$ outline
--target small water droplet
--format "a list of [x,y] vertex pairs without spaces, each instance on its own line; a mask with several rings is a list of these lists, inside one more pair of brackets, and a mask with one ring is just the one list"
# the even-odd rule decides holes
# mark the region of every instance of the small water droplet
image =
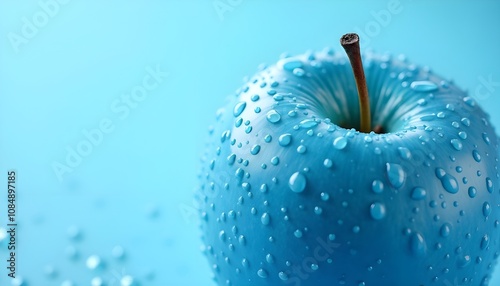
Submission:
[[450,142],[453,147],[458,151],[462,150],[463,145],[462,144],[458,139],[452,139]]
[[347,145],[347,139],[344,137],[338,137],[334,140],[333,145],[336,149],[340,150],[344,149]]
[[386,214],[386,210],[385,205],[384,205],[380,203],[372,203],[370,206],[370,214],[374,220],[379,220],[384,218]]
[[304,175],[299,172],[296,172],[290,176],[289,181],[289,185],[290,189],[294,192],[299,193],[303,192],[306,186],[306,179]]
[[440,235],[443,237],[448,237],[450,235],[451,229],[451,225],[448,223],[444,223],[440,229]]
[[305,71],[301,68],[294,68],[293,70],[293,74],[297,76],[302,77],[305,73]]
[[426,242],[424,238],[421,233],[417,232],[415,232],[411,235],[410,242],[410,248],[413,254],[417,256],[423,256],[425,255],[427,251],[427,247]]
[[483,204],[482,211],[484,216],[487,217],[489,216],[491,212],[491,208],[489,203],[488,202],[484,202]]
[[250,152],[252,155],[256,155],[260,152],[261,146],[257,144],[258,145],[254,145],[251,149]]
[[484,141],[487,145],[490,145],[490,140],[487,134],[488,133],[482,133],[482,137]]
[[334,165],[333,164],[332,160],[327,158],[327,159],[324,160],[323,164],[326,168],[330,168]]
[[258,276],[262,278],[266,278],[268,277],[268,273],[263,269],[262,268],[257,271]]
[[412,199],[417,200],[423,200],[426,196],[426,190],[422,188],[418,187],[417,187],[413,189],[411,195]]
[[374,180],[372,183],[372,191],[375,193],[382,193],[384,188],[384,187],[383,183],[379,180]]
[[268,225],[270,222],[270,215],[268,213],[264,213],[261,217],[261,223],[264,225]]
[[292,139],[292,135],[288,133],[285,133],[280,136],[278,140],[280,145],[284,147],[290,144]]
[[485,234],[482,239],[481,242],[480,246],[483,250],[487,248],[489,246],[490,240],[488,235],[486,234]]
[[290,60],[283,63],[283,69],[288,71],[292,71],[296,68],[300,68],[304,65],[303,64],[300,60]]
[[306,146],[302,145],[299,145],[297,148],[297,152],[301,154],[305,153],[307,150]]
[[267,120],[272,123],[276,123],[280,121],[281,117],[281,116],[276,110],[272,110],[268,112],[266,116]]
[[398,147],[398,151],[401,158],[407,160],[411,159],[411,153],[409,149],[405,147]]
[[451,175],[447,174],[444,169],[440,168],[436,168],[435,173],[437,177],[441,180],[442,185],[447,192],[454,194],[458,192],[459,190],[458,182],[457,182],[456,178]]
[[314,127],[318,125],[318,122],[313,119],[304,119],[306,120],[302,120],[299,124],[300,127],[304,129],[308,129]]
[[294,231],[294,236],[298,238],[301,238],[303,234],[301,230],[298,229]]
[[233,113],[233,114],[236,118],[237,117],[245,110],[246,106],[246,102],[243,101],[238,103],[234,106]]
[[488,176],[486,179],[486,183],[487,189],[489,193],[493,193],[493,182]]
[[410,84],[410,88],[415,91],[420,92],[430,92],[434,91],[438,89],[438,86],[434,83],[430,81],[415,81]]
[[476,196],[477,192],[476,188],[471,186],[470,188],[469,186],[468,193],[468,194],[470,198],[474,198]]
[[288,275],[284,272],[282,271],[278,273],[279,278],[283,281],[287,281],[288,279]]
[[386,163],[386,170],[389,181],[394,188],[399,189],[404,183],[406,178],[406,174],[402,167],[398,164],[392,163]]
[[464,97],[463,99],[464,103],[471,107],[475,107],[476,103],[474,99],[470,97]]

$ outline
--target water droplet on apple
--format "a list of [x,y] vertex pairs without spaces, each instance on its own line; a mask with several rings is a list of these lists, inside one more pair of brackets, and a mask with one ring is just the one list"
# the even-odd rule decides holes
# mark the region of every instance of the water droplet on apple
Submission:
[[410,84],[410,88],[415,91],[420,92],[430,92],[434,91],[438,89],[438,86],[434,83],[430,81],[415,81]]
[[298,172],[294,172],[289,179],[289,185],[290,189],[294,192],[299,193],[303,192],[306,186],[306,180],[305,176],[302,173]]
[[464,103],[471,107],[475,107],[476,103],[474,99],[470,97],[466,96],[468,97],[464,97],[463,99]]
[[276,166],[277,165],[279,164],[279,157],[275,156],[272,158],[271,159],[271,163]]
[[245,109],[246,105],[246,102],[243,101],[238,103],[234,106],[233,113],[233,115],[236,117],[240,115]]
[[284,147],[285,146],[289,145],[292,139],[292,135],[288,133],[285,133],[280,136],[278,140],[280,145]]
[[436,168],[435,173],[437,177],[441,180],[442,185],[447,192],[454,194],[458,192],[459,188],[458,183],[455,177],[446,173],[444,169],[440,168]]
[[474,198],[476,196],[477,192],[476,188],[471,186],[470,188],[469,186],[468,193],[468,194],[470,198]]
[[287,281],[288,279],[288,275],[284,272],[282,271],[278,273],[279,278],[283,281]]
[[272,123],[276,123],[280,121],[281,117],[281,116],[276,110],[272,110],[268,112],[266,116],[267,120]]
[[294,236],[297,238],[301,238],[303,234],[301,230],[298,229],[294,231]]
[[372,203],[370,206],[370,214],[373,219],[378,220],[382,219],[384,218],[386,214],[386,210],[385,205],[377,202],[378,203]]
[[398,164],[392,163],[386,163],[386,170],[389,181],[394,188],[399,189],[404,183],[406,178],[406,174],[402,167]]
[[336,149],[340,150],[344,149],[347,145],[347,139],[344,137],[338,137],[334,140],[333,145]]
[[472,154],[474,159],[476,162],[480,162],[481,161],[481,157],[478,151],[477,150],[473,150]]

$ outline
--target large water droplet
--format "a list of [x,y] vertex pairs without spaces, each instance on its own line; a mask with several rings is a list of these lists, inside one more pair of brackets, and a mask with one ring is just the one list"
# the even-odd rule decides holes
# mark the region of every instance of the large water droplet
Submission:
[[384,218],[386,214],[386,210],[385,205],[384,205],[380,203],[374,203],[370,205],[370,214],[374,220],[379,220]]
[[238,103],[234,106],[233,113],[233,115],[236,117],[240,115],[245,109],[246,105],[246,102],[243,101]]
[[292,139],[292,135],[288,133],[285,133],[280,136],[278,140],[280,145],[284,147],[285,146],[289,145]]
[[435,172],[436,176],[440,179],[443,187],[447,192],[454,194],[458,192],[459,188],[456,178],[446,173],[444,169],[440,168],[436,168]]
[[416,232],[414,233],[413,233],[410,239],[410,248],[413,254],[417,256],[423,256],[425,255],[427,251],[427,247],[426,242],[424,238],[421,233]]
[[290,176],[289,181],[289,186],[292,191],[298,193],[303,192],[306,186],[306,179],[304,175],[299,172],[296,172]]
[[272,123],[276,123],[280,121],[281,117],[281,116],[276,110],[272,110],[268,112],[266,116],[267,120]]
[[403,169],[399,164],[390,163],[386,163],[386,168],[387,174],[389,181],[393,187],[397,189],[401,187],[404,183],[406,178],[406,174]]
[[438,89],[438,86],[434,83],[430,81],[415,81],[410,84],[410,88],[415,91],[420,92],[429,92],[434,91]]
[[344,149],[347,145],[347,139],[344,137],[338,137],[334,140],[333,145],[336,149],[340,150]]

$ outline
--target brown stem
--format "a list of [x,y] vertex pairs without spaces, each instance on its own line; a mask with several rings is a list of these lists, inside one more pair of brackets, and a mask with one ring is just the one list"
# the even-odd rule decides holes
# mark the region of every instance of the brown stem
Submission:
[[362,132],[369,133],[371,130],[371,123],[370,106],[367,86],[360,51],[359,40],[359,36],[354,33],[349,33],[342,36],[340,40],[341,45],[345,50],[348,57],[350,61],[352,69],[354,74],[358,92],[360,112],[360,118],[361,122],[360,131]]

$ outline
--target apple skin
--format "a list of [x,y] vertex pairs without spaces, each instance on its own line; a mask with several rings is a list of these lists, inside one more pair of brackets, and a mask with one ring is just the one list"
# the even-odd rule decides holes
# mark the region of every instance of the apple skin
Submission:
[[348,60],[343,54],[326,51],[281,58],[276,64],[261,70],[230,98],[228,104],[217,112],[216,121],[210,128],[210,133],[196,197],[200,213],[203,249],[213,269],[214,279],[218,285],[292,285],[296,286],[369,285],[487,285],[499,253],[500,186],[498,168],[498,141],[487,115],[467,93],[424,68],[408,63],[405,59],[373,54],[364,55],[363,60],[370,97],[373,126],[381,124],[386,134],[361,133],[352,128],[359,125],[359,109],[355,83]]

